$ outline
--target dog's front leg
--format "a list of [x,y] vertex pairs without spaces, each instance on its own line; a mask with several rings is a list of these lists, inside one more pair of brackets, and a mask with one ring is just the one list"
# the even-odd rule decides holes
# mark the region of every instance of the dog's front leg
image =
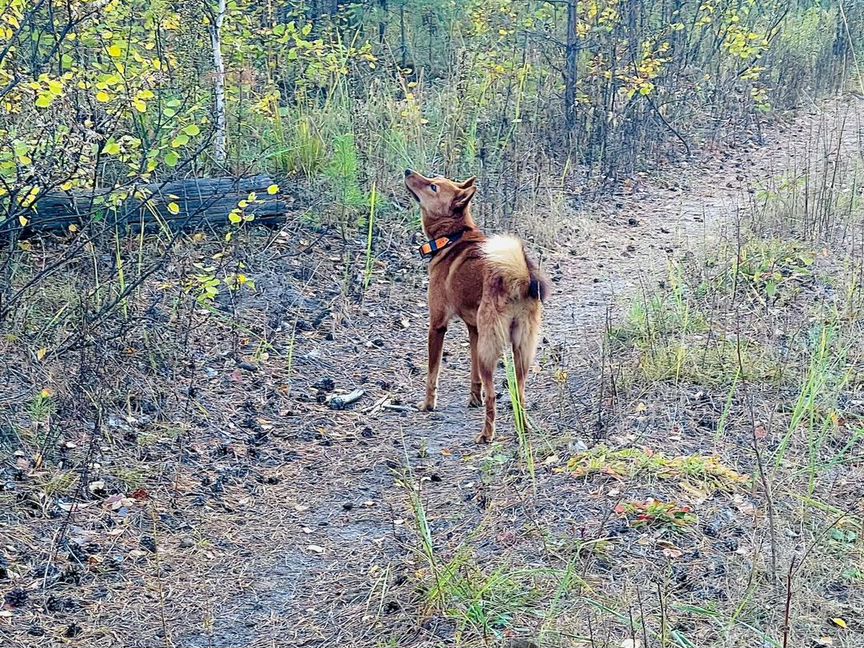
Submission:
[[426,396],[424,401],[419,408],[423,411],[431,411],[435,409],[437,402],[437,391],[438,379],[443,351],[443,343],[447,328],[447,324],[441,324],[437,325],[430,325],[428,340],[428,372],[427,379]]

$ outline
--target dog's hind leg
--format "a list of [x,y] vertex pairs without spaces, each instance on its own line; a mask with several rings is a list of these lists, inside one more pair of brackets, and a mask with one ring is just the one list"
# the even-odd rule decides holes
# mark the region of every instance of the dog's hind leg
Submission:
[[494,372],[506,344],[509,322],[505,320],[503,315],[497,311],[494,304],[482,302],[478,312],[478,341],[477,350],[478,369],[484,392],[485,406],[485,417],[483,430],[476,440],[479,443],[490,443],[495,435],[496,393],[494,385]]
[[469,407],[479,407],[483,404],[481,392],[482,385],[479,372],[478,359],[478,331],[476,326],[468,325],[471,359],[471,379],[469,402]]
[[489,364],[481,362],[479,372],[485,394],[485,416],[483,430],[476,439],[476,443],[489,443],[493,440],[495,432],[496,400],[496,395],[494,385],[494,377],[495,363]]
[[525,387],[529,371],[535,357],[540,327],[540,313],[538,309],[524,318],[515,318],[511,326],[510,339],[512,345],[520,405],[527,410]]

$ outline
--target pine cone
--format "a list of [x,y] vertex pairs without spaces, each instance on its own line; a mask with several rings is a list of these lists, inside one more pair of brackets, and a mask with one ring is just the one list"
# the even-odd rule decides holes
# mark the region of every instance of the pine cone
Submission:
[[11,607],[16,608],[22,607],[26,604],[28,597],[27,592],[22,589],[15,589],[7,593],[4,598],[5,604]]

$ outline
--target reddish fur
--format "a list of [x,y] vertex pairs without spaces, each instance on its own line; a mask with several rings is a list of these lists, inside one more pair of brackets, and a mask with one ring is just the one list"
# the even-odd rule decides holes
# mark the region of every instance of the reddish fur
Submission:
[[[450,321],[455,317],[462,319],[468,328],[471,352],[471,384],[469,406],[482,405],[481,388],[485,393],[485,422],[477,442],[491,442],[495,431],[495,407],[494,370],[508,343],[512,348],[521,403],[525,404],[525,382],[536,351],[542,315],[542,304],[549,292],[549,282],[524,252],[521,243],[511,241],[503,254],[511,263],[496,262],[484,252],[484,244],[488,239],[477,227],[470,214],[470,202],[476,191],[474,177],[460,184],[443,178],[427,178],[410,170],[405,173],[406,186],[420,204],[423,227],[428,238],[433,239],[464,230],[462,237],[436,254],[429,263],[430,278],[428,296],[430,312],[428,348],[429,360],[426,395],[420,409],[429,411],[436,407],[437,385],[445,334]],[[516,244],[523,259],[517,258]]]

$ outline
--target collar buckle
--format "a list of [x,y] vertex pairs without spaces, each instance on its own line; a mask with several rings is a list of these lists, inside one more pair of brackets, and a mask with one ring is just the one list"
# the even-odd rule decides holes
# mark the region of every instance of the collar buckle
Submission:
[[465,230],[462,230],[455,233],[429,240],[418,249],[421,256],[426,259],[431,259],[440,251],[458,241],[462,238]]

